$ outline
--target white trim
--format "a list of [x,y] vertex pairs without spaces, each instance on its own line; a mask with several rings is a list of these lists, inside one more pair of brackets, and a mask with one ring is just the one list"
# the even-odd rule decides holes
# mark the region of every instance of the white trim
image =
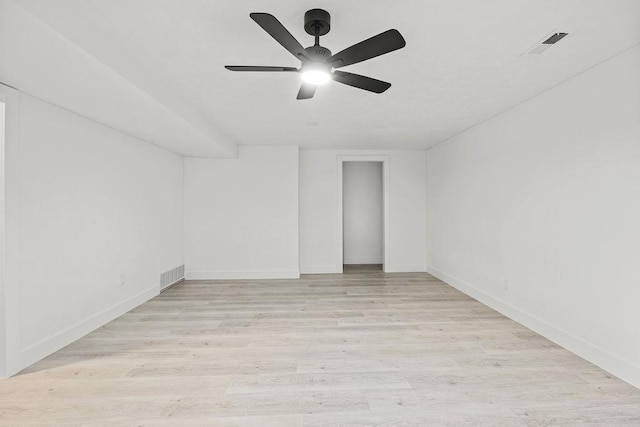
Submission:
[[20,351],[20,359],[21,369],[25,368],[60,349],[73,342],[149,300],[159,294],[157,285],[140,293],[98,313],[67,328]]
[[185,280],[185,277],[182,277],[178,279],[177,280],[162,287],[160,287],[160,292],[161,292]]
[[238,271],[234,272],[214,271],[195,271],[185,272],[186,280],[224,280],[247,279],[300,279],[300,272],[297,270],[268,270],[266,271]]
[[423,273],[428,271],[426,265],[420,264],[393,264],[384,269],[386,273],[402,273],[419,272]]
[[543,320],[485,292],[432,266],[427,266],[428,273],[495,310],[592,363],[608,371],[614,375],[640,389],[640,367],[622,359],[568,332],[558,328]]
[[390,256],[389,250],[390,246],[389,237],[389,225],[390,221],[389,216],[389,191],[390,187],[389,168],[389,161],[390,157],[387,155],[337,155],[337,219],[337,241],[338,247],[337,253],[336,268],[340,274],[343,272],[343,202],[343,162],[381,162],[383,166],[383,220],[384,226],[383,235],[383,271],[387,272]]
[[295,228],[296,236],[296,263],[298,267],[297,278],[300,278],[300,213],[300,150],[299,146],[295,146],[297,151],[295,164],[296,166],[296,183],[295,181],[296,189],[296,214],[295,218],[296,224]]
[[384,261],[382,257],[360,258],[355,257],[353,258],[346,258],[345,256],[343,263],[344,264],[382,264]]
[[343,272],[341,268],[337,268],[333,263],[332,265],[318,265],[304,266],[300,266],[300,274],[338,274]]
[[5,241],[4,237],[5,231],[5,136],[5,107],[6,109],[5,95],[2,90],[2,86],[0,86],[0,376],[4,376],[8,357],[7,338],[6,306],[5,303]]
[[[19,330],[19,298],[20,280],[17,270],[18,262],[17,258],[19,218],[16,208],[18,197],[18,184],[17,155],[19,135],[20,94],[16,89],[0,84],[0,99],[4,104],[4,140],[0,147],[1,152],[0,183],[1,212],[0,217],[0,319],[0,377],[8,377],[19,370],[19,347],[20,343]],[[5,252],[6,247],[12,248],[12,251]]]

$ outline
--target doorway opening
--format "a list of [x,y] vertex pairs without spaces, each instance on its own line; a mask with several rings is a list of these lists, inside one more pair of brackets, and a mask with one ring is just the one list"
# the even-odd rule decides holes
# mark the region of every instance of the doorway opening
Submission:
[[354,160],[342,161],[341,167],[342,177],[341,188],[342,209],[341,213],[342,221],[342,272],[347,273],[359,273],[380,272],[384,271],[385,257],[385,207],[386,203],[385,190],[385,173],[384,162],[380,160]]

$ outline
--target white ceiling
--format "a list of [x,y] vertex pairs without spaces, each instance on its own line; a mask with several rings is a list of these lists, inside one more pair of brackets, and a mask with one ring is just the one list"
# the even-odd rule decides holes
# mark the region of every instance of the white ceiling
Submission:
[[[640,42],[640,0],[456,0],[391,2],[378,0],[272,1],[164,0],[17,0],[19,4],[73,43],[206,135],[220,135],[236,144],[295,144],[304,147],[382,148],[428,148],[539,93]],[[314,42],[303,30],[303,12],[318,6],[332,13],[332,31],[320,43],[335,52],[390,28],[397,28],[407,40],[407,48],[343,69],[391,82],[393,86],[381,96],[332,82],[320,88],[312,100],[297,101],[295,97],[300,83],[297,74],[235,73],[223,69],[224,65],[269,65],[298,66],[299,62],[249,18],[249,12],[267,12],[276,16],[305,47]],[[520,55],[554,30],[569,31],[570,35],[540,56]]]
[[237,152],[237,145],[214,129],[195,125],[174,111],[178,104],[165,96],[164,103],[159,102],[158,92],[153,96],[82,50],[10,0],[0,0],[0,82],[18,88],[21,92],[32,95],[68,110],[85,116],[128,134],[179,153],[198,156],[233,157]]

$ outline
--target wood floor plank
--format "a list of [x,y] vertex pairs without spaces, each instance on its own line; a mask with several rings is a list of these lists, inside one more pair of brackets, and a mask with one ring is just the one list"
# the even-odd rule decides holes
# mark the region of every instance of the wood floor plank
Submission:
[[484,426],[599,425],[604,426],[640,426],[640,391],[427,274],[411,273],[384,274],[368,266],[349,268],[344,274],[307,275],[298,280],[249,280],[191,281],[174,286],[155,298],[7,380],[0,381],[0,426],[34,425],[115,426],[119,425],[252,427],[385,426],[465,425]]

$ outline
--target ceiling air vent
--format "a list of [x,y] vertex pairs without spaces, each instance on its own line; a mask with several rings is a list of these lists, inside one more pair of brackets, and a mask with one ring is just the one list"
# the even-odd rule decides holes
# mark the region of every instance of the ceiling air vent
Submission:
[[531,48],[524,52],[524,54],[531,55],[537,55],[541,54],[568,35],[568,32],[560,32],[554,31],[546,36],[542,40],[538,42]]
[[566,36],[568,35],[568,33],[560,32],[556,33],[555,33],[544,41],[541,43],[544,44],[551,45],[556,43]]

